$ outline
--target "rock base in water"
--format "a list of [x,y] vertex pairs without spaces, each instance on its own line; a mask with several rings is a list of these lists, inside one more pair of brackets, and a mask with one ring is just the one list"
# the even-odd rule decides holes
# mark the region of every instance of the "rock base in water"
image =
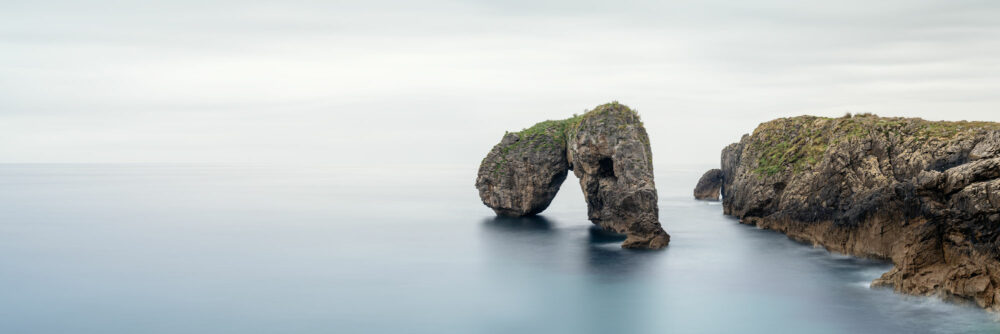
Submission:
[[660,225],[658,217],[657,194],[653,180],[652,159],[648,136],[637,114],[625,105],[615,102],[599,106],[583,115],[560,121],[546,121],[517,133],[507,133],[482,162],[477,177],[476,186],[484,203],[499,215],[510,216],[534,215],[545,209],[554,197],[570,169],[579,180],[588,204],[588,219],[602,228],[627,235],[623,248],[659,249],[669,244],[669,236]]
[[1000,166],[1000,124],[985,122],[931,122],[918,119],[890,118],[862,115],[835,119],[808,116],[780,119],[762,124],[750,135],[724,149],[722,154],[723,202],[725,213],[740,218],[741,222],[783,232],[793,238],[821,245],[833,251],[892,260],[895,267],[872,284],[878,286],[889,286],[900,292],[923,295],[944,295],[972,301],[982,307],[996,309],[1000,303]]

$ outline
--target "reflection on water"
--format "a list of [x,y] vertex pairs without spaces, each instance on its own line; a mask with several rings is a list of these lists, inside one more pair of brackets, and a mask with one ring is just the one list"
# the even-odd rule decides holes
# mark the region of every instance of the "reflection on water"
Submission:
[[588,272],[604,279],[627,279],[636,275],[643,275],[650,262],[669,250],[654,251],[626,249],[620,248],[620,244],[625,240],[626,236],[593,225],[587,228],[589,244],[586,246],[587,252],[586,260]]
[[590,242],[594,244],[617,243],[621,243],[626,239],[626,235],[613,232],[599,227],[595,225],[588,228]]
[[868,283],[890,268],[888,263],[834,254],[789,240],[779,233],[746,226],[722,215],[718,203],[692,201],[689,191],[703,171],[657,168],[662,223],[673,238],[666,251],[633,251],[619,248],[624,236],[600,230],[588,222],[582,193],[567,186],[543,215],[525,218],[497,218],[483,206],[471,184],[476,169],[381,170],[377,169],[270,168],[133,165],[0,165],[0,308],[0,333],[514,333],[518,332],[587,333],[994,333],[1000,331],[991,314],[931,298],[902,296],[885,289],[868,289]]
[[651,302],[644,286],[633,283],[647,279],[649,264],[664,253],[621,249],[620,244],[625,236],[603,230],[584,221],[585,225],[566,225],[542,215],[522,218],[499,217],[486,219],[482,222],[483,241],[488,250],[485,261],[499,271],[494,278],[504,287],[517,287],[517,294],[534,297],[523,300],[512,307],[543,308],[535,314],[537,321],[528,321],[521,331],[535,331],[590,333],[628,332],[640,333],[650,329],[642,324],[639,309]]
[[543,216],[539,215],[534,216],[524,217],[506,217],[500,216],[489,218],[484,221],[484,224],[487,228],[499,231],[519,232],[521,231],[532,232],[539,231],[543,232],[547,231],[552,232],[552,222]]
[[[594,278],[603,280],[626,279],[631,275],[641,274],[644,266],[665,251],[655,252],[620,248],[620,243],[625,240],[625,235],[605,230],[593,225],[575,227],[571,229],[556,229],[557,224],[543,215],[525,217],[493,217],[484,220],[482,225],[485,233],[484,241],[493,249],[498,262],[511,258],[533,258],[544,268],[566,266],[567,270],[576,270],[581,267]],[[557,257],[546,257],[542,261],[543,254],[560,255]]]

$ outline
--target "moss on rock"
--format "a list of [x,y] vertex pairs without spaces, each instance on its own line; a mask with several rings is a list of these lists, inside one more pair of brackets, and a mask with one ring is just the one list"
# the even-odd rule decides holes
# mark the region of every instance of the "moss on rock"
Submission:
[[810,169],[823,158],[831,146],[857,138],[872,136],[881,136],[893,142],[901,142],[925,143],[950,140],[963,136],[969,136],[989,130],[1000,129],[1000,124],[991,122],[945,121],[929,121],[918,118],[885,118],[870,114],[863,114],[838,118],[803,116],[778,119],[760,124],[755,130],[750,143],[752,152],[761,152],[756,158],[757,166],[753,171],[763,177],[788,171],[795,173]]
[[507,132],[501,140],[482,161],[477,178],[476,186],[484,203],[499,215],[520,216],[537,214],[546,208],[571,168],[579,179],[588,205],[588,218],[601,228],[628,235],[622,247],[656,249],[665,247],[669,242],[669,237],[658,221],[657,197],[652,174],[651,152],[648,136],[636,112],[628,107],[617,102],[612,102],[563,120],[547,120],[516,132]]

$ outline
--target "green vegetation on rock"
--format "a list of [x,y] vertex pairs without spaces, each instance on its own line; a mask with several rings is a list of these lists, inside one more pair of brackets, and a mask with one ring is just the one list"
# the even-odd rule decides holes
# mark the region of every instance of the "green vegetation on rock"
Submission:
[[[513,133],[518,136],[519,140],[512,144],[502,148],[502,158],[494,164],[493,173],[501,173],[505,162],[516,157],[509,156],[510,152],[519,152],[523,155],[527,151],[520,148],[525,147],[532,150],[554,149],[565,148],[568,138],[574,137],[579,130],[580,124],[586,119],[597,117],[612,117],[620,119],[631,118],[639,119],[638,113],[627,106],[615,101],[595,107],[581,115],[574,114],[571,118],[559,120],[547,120]],[[644,144],[649,145],[647,137],[641,138]]]
[[507,132],[482,161],[477,175],[476,186],[484,203],[499,215],[519,217],[537,214],[546,208],[571,171],[578,180],[587,201],[587,217],[602,229],[626,235],[622,248],[661,249],[669,243],[669,236],[658,221],[657,195],[653,175],[648,135],[635,111],[617,102],[612,102],[566,119],[543,121],[516,132]]
[[521,139],[518,144],[523,143],[536,147],[540,146],[545,147],[549,147],[552,145],[565,145],[567,136],[566,134],[568,129],[574,129],[579,122],[582,116],[576,116],[562,120],[549,120],[538,123],[529,128],[524,129],[516,133]]
[[574,114],[573,117],[561,120],[547,120],[536,124],[515,133],[520,139],[518,143],[507,149],[517,148],[521,145],[527,145],[537,148],[548,148],[554,145],[565,145],[569,137],[573,136],[577,132],[582,121],[589,118],[602,116],[619,117],[633,117],[638,118],[638,114],[634,110],[616,101],[598,106],[591,110],[581,115]]
[[924,144],[955,139],[988,130],[1000,129],[1000,123],[984,122],[966,122],[928,121],[917,118],[885,118],[870,114],[849,115],[839,118],[833,118],[810,116],[803,116],[778,119],[760,124],[754,132],[750,144],[750,152],[760,152],[757,158],[757,166],[753,171],[761,176],[778,174],[787,171],[797,173],[811,168],[822,159],[830,147],[845,141],[881,136],[891,142],[909,142]]

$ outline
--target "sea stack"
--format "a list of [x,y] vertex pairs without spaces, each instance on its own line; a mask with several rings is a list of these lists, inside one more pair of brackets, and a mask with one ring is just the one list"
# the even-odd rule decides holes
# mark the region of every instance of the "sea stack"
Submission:
[[484,203],[498,215],[509,216],[525,216],[540,213],[549,205],[570,169],[579,180],[588,205],[588,220],[607,230],[627,235],[622,247],[629,248],[656,249],[665,247],[669,242],[669,236],[660,225],[658,218],[657,193],[654,184],[651,151],[648,136],[637,113],[623,104],[613,102],[599,106],[584,114],[563,120],[542,122],[519,132],[506,134],[481,163],[477,177],[476,186]]
[[722,169],[711,169],[704,174],[699,180],[693,192],[696,199],[703,200],[709,200],[718,201],[720,196],[723,179]]
[[984,308],[1000,309],[1000,178],[1000,124],[987,122],[935,122],[914,118],[884,118],[866,114],[836,118],[805,116],[779,119],[761,124],[755,131],[722,150],[723,207],[725,213],[739,218],[741,222],[779,231],[793,238],[823,246],[833,251],[891,260],[895,267],[872,284],[891,287],[900,292],[921,295],[943,295],[971,301]]

